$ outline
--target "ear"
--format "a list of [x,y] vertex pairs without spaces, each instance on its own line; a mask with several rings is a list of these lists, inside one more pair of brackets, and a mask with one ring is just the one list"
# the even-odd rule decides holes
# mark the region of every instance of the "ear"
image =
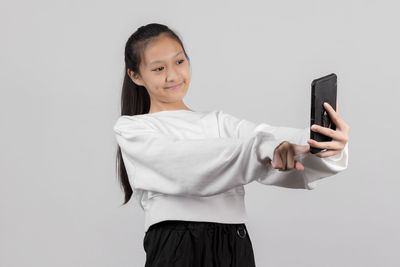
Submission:
[[134,83],[140,86],[144,86],[143,80],[141,78],[138,74],[134,72],[129,69],[128,68],[127,73],[128,75]]

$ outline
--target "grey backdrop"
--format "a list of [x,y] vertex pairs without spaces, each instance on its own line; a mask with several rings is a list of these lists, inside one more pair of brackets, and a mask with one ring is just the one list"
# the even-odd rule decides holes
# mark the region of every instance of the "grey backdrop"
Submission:
[[140,26],[153,22],[165,23],[181,36],[192,63],[192,81],[184,103],[195,110],[222,109],[231,114],[257,122],[302,128],[308,126],[311,80],[335,72],[338,76],[339,113],[350,126],[349,167],[344,172],[320,181],[313,191],[279,188],[253,182],[246,186],[246,202],[249,218],[247,225],[254,248],[257,266],[291,267],[332,266],[400,266],[398,254],[400,237],[399,194],[400,182],[395,166],[398,162],[398,121],[400,40],[399,35],[399,5],[394,1],[247,1],[243,2],[221,1],[26,1],[9,1],[2,1],[0,15],[1,140],[0,221],[0,266],[85,266],[143,266],[145,255],[142,244],[144,235],[142,210],[133,202],[121,207],[123,196],[115,174],[116,144],[112,127],[119,115],[119,102],[123,72],[123,52],[126,39]]

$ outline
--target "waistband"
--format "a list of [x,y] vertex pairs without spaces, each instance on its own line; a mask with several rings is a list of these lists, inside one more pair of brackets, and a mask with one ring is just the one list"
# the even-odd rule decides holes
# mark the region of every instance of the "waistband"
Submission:
[[157,228],[169,229],[180,230],[191,229],[191,228],[195,229],[200,229],[221,228],[235,228],[235,229],[240,226],[246,228],[245,224],[243,223],[219,223],[215,222],[199,221],[194,221],[174,220],[165,220],[167,221],[162,221],[152,225],[148,228],[148,231],[152,231],[150,230]]

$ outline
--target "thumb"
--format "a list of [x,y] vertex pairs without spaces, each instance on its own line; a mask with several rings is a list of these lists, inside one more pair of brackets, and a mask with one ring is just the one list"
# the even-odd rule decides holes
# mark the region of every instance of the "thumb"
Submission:
[[270,159],[270,164],[271,164],[273,168],[275,168],[275,164],[272,159],[271,161]]
[[336,112],[339,113],[338,106],[338,99],[336,102]]
[[304,154],[309,152],[310,150],[310,146],[308,145],[301,145],[293,144],[295,155]]
[[304,169],[304,165],[299,161],[295,160],[295,168],[300,171],[303,171]]

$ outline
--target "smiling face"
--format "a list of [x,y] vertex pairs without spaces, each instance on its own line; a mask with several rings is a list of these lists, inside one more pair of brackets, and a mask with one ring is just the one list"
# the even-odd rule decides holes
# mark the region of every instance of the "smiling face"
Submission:
[[182,109],[188,109],[183,102],[183,98],[187,93],[190,81],[190,73],[189,64],[182,48],[178,42],[167,36],[163,35],[148,44],[144,52],[144,57],[139,68],[141,74],[136,74],[128,69],[128,74],[135,84],[146,87],[151,99],[150,113],[163,110]]

